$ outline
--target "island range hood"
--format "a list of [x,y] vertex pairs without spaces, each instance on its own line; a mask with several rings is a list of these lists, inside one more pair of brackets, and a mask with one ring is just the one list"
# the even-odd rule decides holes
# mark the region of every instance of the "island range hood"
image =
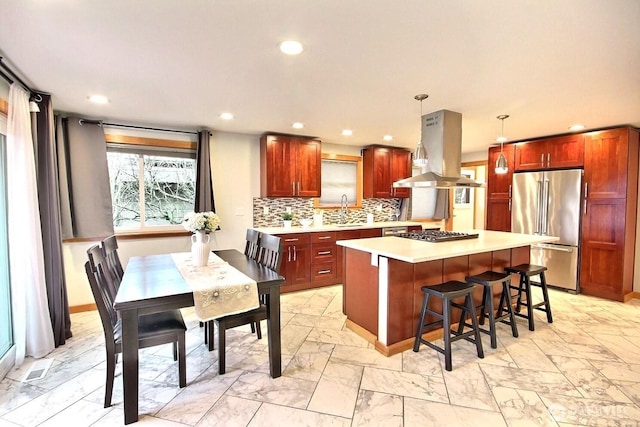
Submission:
[[428,154],[428,164],[422,168],[422,173],[393,183],[393,187],[400,188],[406,187],[429,188],[476,187],[482,187],[482,184],[461,175],[461,155],[462,117],[460,113],[447,110],[441,110],[421,116],[421,141]]

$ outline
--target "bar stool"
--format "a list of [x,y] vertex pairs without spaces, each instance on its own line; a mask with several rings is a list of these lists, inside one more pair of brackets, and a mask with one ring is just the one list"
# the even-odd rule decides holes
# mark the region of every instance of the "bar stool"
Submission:
[[[479,358],[483,358],[484,356],[472,294],[474,286],[470,284],[457,281],[449,281],[438,285],[420,287],[424,295],[420,318],[417,328],[413,349],[414,353],[419,351],[420,342],[445,355],[445,367],[447,371],[452,371],[451,348],[451,343],[460,339],[464,339],[476,344],[477,353]],[[444,349],[422,338],[423,330],[428,327],[442,325],[444,332]],[[451,307],[462,309],[457,331],[451,330]],[[429,299],[431,295],[438,297],[442,300],[442,314],[428,308]],[[431,314],[439,320],[425,324],[426,314]],[[465,296],[464,305],[456,304],[452,299]],[[471,327],[469,331],[463,332],[464,326]],[[467,315],[471,320],[471,324],[466,323]]]
[[[489,320],[489,330],[479,328],[481,332],[488,334],[491,338],[491,347],[497,349],[496,322],[502,322],[511,326],[513,336],[518,338],[518,332],[513,309],[511,304],[510,289],[510,274],[500,273],[492,271],[486,271],[477,275],[465,277],[467,282],[482,285],[484,286],[482,304],[477,308],[480,309],[480,315],[479,324],[483,326],[485,315]],[[502,291],[498,309],[496,314],[494,305],[492,289],[494,285],[502,284]],[[502,314],[503,309],[506,310],[506,314]]]
[[[546,313],[548,323],[553,323],[552,315],[547,288],[545,273],[547,267],[530,264],[522,264],[505,268],[506,273],[515,273],[520,275],[520,279],[518,287],[512,286],[510,288],[518,290],[515,315],[528,319],[529,331],[535,331],[533,311],[535,309],[542,311]],[[531,286],[537,286],[541,288],[543,299],[541,302],[533,304],[531,294]],[[527,315],[520,314],[521,306],[527,307]],[[540,282],[535,282],[531,281],[531,277],[537,275],[540,277]],[[523,291],[526,296],[526,301],[522,300]]]

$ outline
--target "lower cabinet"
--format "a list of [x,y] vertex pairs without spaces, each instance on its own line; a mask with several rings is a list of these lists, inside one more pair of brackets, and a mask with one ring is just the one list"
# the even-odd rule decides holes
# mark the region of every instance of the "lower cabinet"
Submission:
[[280,289],[283,293],[315,288],[343,283],[343,247],[336,245],[336,241],[372,237],[382,237],[382,228],[369,229],[300,233],[292,233],[279,235],[283,243],[283,257],[280,272],[285,278],[285,282]]

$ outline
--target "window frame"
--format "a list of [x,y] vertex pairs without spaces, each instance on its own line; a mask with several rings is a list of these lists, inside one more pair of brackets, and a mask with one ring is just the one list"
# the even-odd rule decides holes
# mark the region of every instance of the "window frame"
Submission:
[[[140,147],[140,151],[147,151],[149,155],[154,147],[160,150],[166,150],[167,154],[171,154],[171,150],[192,151],[194,160],[198,143],[194,141],[184,140],[175,140],[135,136],[112,133],[105,132],[105,139],[107,146],[107,152],[116,147],[121,146],[125,148],[130,145],[134,151],[136,146]],[[145,225],[138,227],[116,227],[114,224],[114,231],[117,236],[126,238],[147,237],[160,237],[182,235],[187,235],[191,234],[180,225]],[[139,191],[144,192],[143,187]],[[141,213],[144,213],[144,206]]]
[[[361,156],[344,155],[340,154],[322,153],[321,156],[321,160],[332,160],[356,163],[356,199],[355,203],[349,203],[347,207],[361,209],[363,199],[362,195],[363,181],[363,161]],[[330,205],[320,205],[320,198],[314,198],[314,209],[333,209],[340,208],[340,204]]]

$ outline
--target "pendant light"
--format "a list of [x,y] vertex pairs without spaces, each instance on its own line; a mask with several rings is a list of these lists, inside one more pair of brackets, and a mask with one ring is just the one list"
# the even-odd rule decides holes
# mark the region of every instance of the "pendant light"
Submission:
[[[419,167],[425,167],[428,163],[428,154],[421,141],[418,141],[417,146],[413,155],[413,162],[414,166]],[[414,99],[420,101],[420,112],[421,110],[420,119],[420,130],[422,127],[422,101],[427,98],[428,98],[428,94],[419,94],[414,97]]]
[[496,174],[504,174],[508,172],[508,164],[503,152],[503,144],[508,140],[504,135],[504,120],[510,116],[508,115],[500,115],[496,117],[502,122],[501,135],[495,140],[501,144],[501,149],[500,154],[496,162],[495,171]]

